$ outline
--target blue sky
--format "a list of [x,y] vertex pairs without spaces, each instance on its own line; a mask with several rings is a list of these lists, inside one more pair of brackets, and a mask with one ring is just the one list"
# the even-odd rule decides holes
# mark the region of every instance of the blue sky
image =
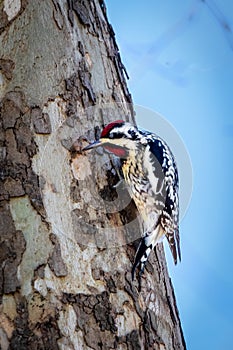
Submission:
[[[169,251],[167,255],[168,263],[174,286],[188,350],[198,350],[207,349],[216,350],[233,348],[233,275],[232,271],[233,263],[232,200],[233,196],[232,185],[233,113],[233,4],[232,0],[178,1],[171,0],[117,1],[106,0],[109,20],[115,31],[122,58],[130,77],[128,84],[133,97],[134,103],[156,111],[172,124],[182,139],[190,156],[193,172],[193,189],[191,202],[186,214],[181,222],[182,263],[174,268]],[[157,132],[155,118],[138,115],[136,119],[140,126]]]

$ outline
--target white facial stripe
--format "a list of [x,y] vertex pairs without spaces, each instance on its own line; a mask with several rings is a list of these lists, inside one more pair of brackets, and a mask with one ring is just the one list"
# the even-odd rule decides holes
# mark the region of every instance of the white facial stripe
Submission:
[[105,138],[101,138],[101,143],[104,144],[106,143],[116,145],[123,147],[128,147],[126,148],[131,149],[135,147],[134,141],[126,138],[119,138],[113,139]]

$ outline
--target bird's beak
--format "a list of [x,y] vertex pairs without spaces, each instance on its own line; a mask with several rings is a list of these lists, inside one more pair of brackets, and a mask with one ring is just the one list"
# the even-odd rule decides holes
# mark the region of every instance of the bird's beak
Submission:
[[96,148],[102,145],[102,144],[101,140],[97,140],[99,141],[96,141],[87,146],[82,149],[82,151],[85,151],[90,150],[94,148]]

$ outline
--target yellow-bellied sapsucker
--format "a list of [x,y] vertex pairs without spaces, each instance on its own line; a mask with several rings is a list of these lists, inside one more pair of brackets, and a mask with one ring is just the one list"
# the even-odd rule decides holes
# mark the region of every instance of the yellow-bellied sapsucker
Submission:
[[154,133],[142,130],[122,120],[118,120],[107,125],[103,130],[99,140],[82,149],[85,151],[97,147],[102,146],[112,153],[121,158],[122,170],[124,178],[128,186],[129,191],[143,220],[143,235],[137,250],[134,263],[132,270],[132,278],[133,280],[136,267],[142,273],[146,262],[150,253],[158,242],[160,242],[166,235],[175,264],[177,263],[177,254],[181,260],[179,232],[179,208],[178,185],[178,173],[173,154],[166,143]]

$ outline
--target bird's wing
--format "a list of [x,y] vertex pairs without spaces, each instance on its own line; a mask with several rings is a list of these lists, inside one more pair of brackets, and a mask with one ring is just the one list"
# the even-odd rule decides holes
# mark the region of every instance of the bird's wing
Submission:
[[169,147],[160,137],[154,136],[154,139],[149,143],[150,147],[152,161],[154,166],[154,176],[158,178],[158,183],[162,184],[160,192],[160,197],[163,201],[163,207],[162,212],[160,218],[160,223],[163,229],[169,244],[170,249],[172,253],[175,263],[177,263],[177,252],[180,260],[181,258],[180,246],[179,229],[179,196],[178,192],[179,188],[179,183],[177,166],[173,155]]

